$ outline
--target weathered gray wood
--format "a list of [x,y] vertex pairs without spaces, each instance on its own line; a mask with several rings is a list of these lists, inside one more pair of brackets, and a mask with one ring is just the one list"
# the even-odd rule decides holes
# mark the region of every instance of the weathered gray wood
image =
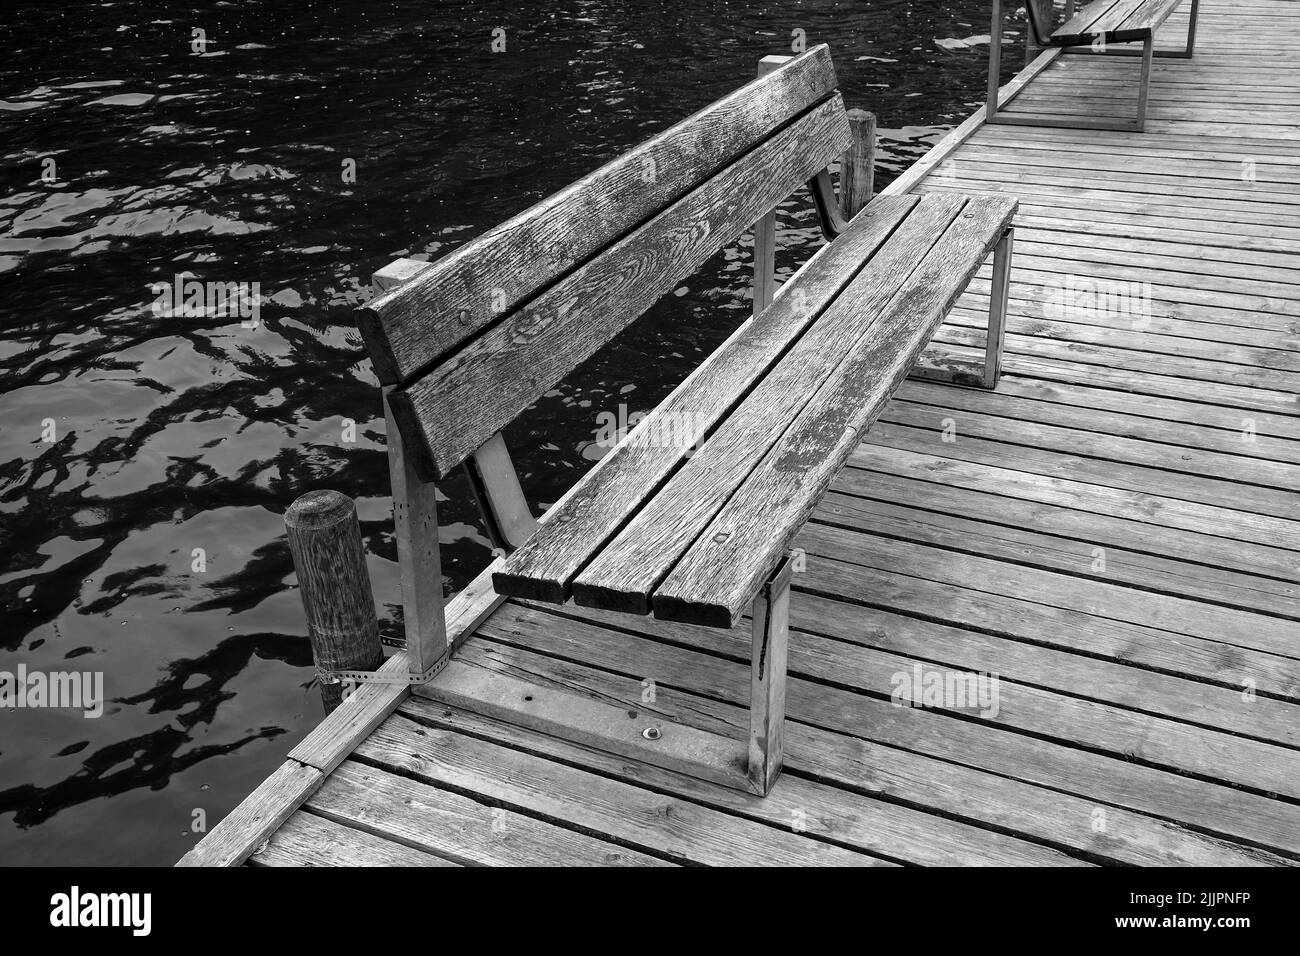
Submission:
[[[819,759],[819,749],[834,753],[827,742],[805,747],[795,743],[810,726],[948,761],[943,767],[916,773],[917,784],[961,787],[948,773],[960,773],[966,799],[1024,782],[1081,797],[1092,804],[1127,808],[1209,832],[1293,853],[1300,848],[1300,808],[1253,793],[1154,768],[1132,760],[1135,747],[1145,753],[1144,721],[1115,726],[1092,705],[1071,704],[1067,697],[1025,721],[1034,724],[1029,733],[1010,733],[1004,726],[958,719],[931,708],[905,708],[863,692],[872,687],[890,695],[890,675],[901,668],[897,662],[858,659],[845,643],[798,632],[790,644],[787,761],[791,770],[798,767],[824,779],[830,759]],[[642,618],[616,617],[656,640],[636,639],[603,623],[560,618],[557,611],[506,606],[483,634],[506,642],[500,656],[510,659],[516,648],[527,648],[618,674],[652,674],[667,701],[670,687],[747,708],[751,691],[748,665],[733,659],[738,643],[735,634]],[[892,771],[904,757],[888,749],[838,771],[845,786],[858,787]],[[1086,813],[1079,824],[1097,854],[1108,859],[1130,835],[1127,831],[1093,832]],[[1089,724],[1088,736],[1111,734],[1107,754],[1075,747],[1080,734],[1071,721]],[[857,608],[848,633],[871,620],[869,610]],[[708,707],[691,704],[677,712],[685,723]],[[999,775],[979,786],[970,776],[971,771]],[[1042,737],[1044,723],[1057,729],[1051,740]],[[1175,844],[1154,841],[1169,853]],[[577,682],[565,678],[560,685],[570,689]],[[1028,833],[1040,823],[1015,828]],[[566,678],[577,677],[572,668],[564,669]]]
[[818,388],[830,376],[845,352],[877,322],[878,314],[964,206],[963,200],[935,203],[925,196],[885,244],[767,375],[654,497],[573,581],[573,597],[580,604],[644,614],[649,612],[649,594]]
[[772,131],[829,97],[838,86],[828,48],[821,45],[709,106],[433,264],[418,280],[369,302],[357,318],[381,383],[392,384],[408,380],[500,319],[540,290],[599,253],[637,225],[678,200],[771,135]]
[[494,547],[505,550],[513,550],[523,544],[536,530],[538,523],[529,508],[503,436],[498,432],[469,456],[465,464],[471,486],[487,525]]
[[746,743],[739,739],[663,723],[634,709],[604,702],[519,680],[455,659],[437,679],[426,686],[423,696],[488,716],[511,720],[546,733],[739,789],[746,789],[748,766]]
[[178,861],[177,866],[190,867],[208,866],[225,867],[240,865],[270,836],[325,779],[325,775],[315,768],[305,766],[293,760],[287,760],[264,781],[193,848]]
[[383,660],[375,607],[355,505],[350,497],[335,491],[322,490],[304,493],[288,507],[284,519],[326,713],[332,712],[342,700],[342,681],[331,672],[342,670],[374,670]]
[[573,577],[684,458],[688,450],[682,442],[652,440],[652,436],[678,432],[682,422],[703,437],[825,309],[916,204],[916,196],[886,198],[872,204],[835,243],[822,248],[798,275],[786,283],[772,308],[736,332],[615,449],[604,457],[574,488],[571,499],[549,510],[542,532],[510,557],[493,580],[498,592],[560,603],[568,598]]
[[770,572],[842,464],[880,412],[975,271],[1009,227],[1017,205],[999,198],[972,199],[918,266],[872,328],[817,393],[654,592],[655,616],[727,627],[741,614],[766,575]]
[[362,867],[455,867],[459,864],[407,846],[304,812],[292,815],[248,861],[250,865],[289,867],[319,866]]
[[848,147],[848,136],[842,102],[837,95],[784,129],[493,328],[424,377],[393,393],[393,406],[408,445],[416,446],[421,473],[432,479],[444,474],[645,310]]
[[385,387],[383,396],[388,439],[388,458],[393,500],[395,534],[398,550],[407,656],[412,673],[422,673],[444,654],[447,646],[437,513],[437,490],[433,481],[426,481],[418,472],[393,410],[393,387]]
[[1143,0],[1115,28],[1120,31],[1144,28],[1157,28],[1168,19],[1183,0]]
[[[424,481],[416,471],[413,459],[393,413],[392,404],[393,386],[382,388],[390,482],[392,492],[395,539],[397,543],[408,663],[413,673],[422,673],[446,651],[447,641],[437,517],[437,489],[433,483]],[[372,275],[372,286],[381,293],[395,289],[425,271],[430,265],[411,259],[398,259]]]
[[[786,830],[802,819],[806,832],[800,835],[809,854],[821,852],[820,837],[857,850],[926,865],[1070,865],[1071,859],[1062,852],[979,827],[864,796],[852,790],[789,775],[764,799],[658,768],[631,765],[624,759],[468,712],[413,701],[405,713],[424,724],[444,728],[591,770],[611,778],[650,787]],[[790,735],[800,753],[801,767],[814,776],[855,787],[868,774],[877,792],[884,780],[892,795],[919,795],[918,782],[927,778],[912,764],[926,760],[903,751],[865,746],[860,742],[802,725],[790,725]],[[514,670],[527,671],[539,681],[565,680],[601,696],[636,700],[637,682],[526,652],[501,648]],[[666,719],[722,731],[744,722],[744,710],[666,689],[652,707]],[[980,808],[981,799],[961,796],[975,789],[966,778],[924,793],[931,801],[951,798],[945,810]],[[1049,841],[1060,847],[1079,843],[1078,827],[1071,836],[1063,820],[1074,814],[1067,798],[1052,794],[1056,806],[1040,819],[1055,822],[1062,838]],[[997,779],[997,793],[1015,790],[1022,803],[1007,799],[1004,820],[1019,807],[1045,802],[1025,799],[1024,789],[1002,777]],[[934,766],[934,776],[949,780],[966,769],[944,764]],[[1030,812],[1022,814],[1031,828],[1040,815]],[[1172,827],[1164,842],[1176,846]]]
[[626,848],[556,824],[540,820],[349,760],[339,768],[310,800],[309,809],[324,818],[469,866],[670,866],[674,864],[653,855]]
[[889,866],[876,857],[811,840],[785,826],[767,826],[684,799],[583,770],[467,734],[422,725],[406,717],[394,716],[358,752],[363,758],[442,788],[478,794],[496,805],[546,820],[562,820],[583,832],[600,834],[625,844],[646,848],[675,861],[711,866],[797,865],[810,866]]
[[874,168],[876,133],[876,119],[874,114],[858,109],[851,109],[846,113],[852,137],[852,144],[841,160],[839,192],[841,214],[845,220],[850,220],[870,201],[874,193]]

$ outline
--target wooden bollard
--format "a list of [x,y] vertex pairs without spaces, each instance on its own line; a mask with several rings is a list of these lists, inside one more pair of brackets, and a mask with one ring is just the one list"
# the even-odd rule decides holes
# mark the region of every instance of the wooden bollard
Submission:
[[876,135],[876,119],[874,115],[861,109],[851,109],[847,113],[852,139],[849,150],[842,156],[840,179],[840,203],[842,217],[850,219],[871,200],[874,190],[874,158]]
[[346,494],[326,490],[304,493],[286,510],[285,523],[327,715],[342,702],[342,681],[326,675],[337,670],[376,670],[383,660],[376,613],[355,504]]

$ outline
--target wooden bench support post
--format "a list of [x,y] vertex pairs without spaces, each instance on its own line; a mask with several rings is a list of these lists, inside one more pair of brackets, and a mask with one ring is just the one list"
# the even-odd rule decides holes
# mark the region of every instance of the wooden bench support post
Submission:
[[[395,385],[382,389],[386,424],[387,444],[394,513],[394,528],[398,551],[407,653],[412,674],[422,674],[447,654],[447,642],[439,544],[435,483],[421,480],[405,447],[391,408],[390,397]],[[372,275],[372,283],[377,291],[385,291],[410,279],[429,264],[403,258],[390,264]]]
[[785,707],[790,585],[793,569],[791,557],[787,555],[754,600],[752,609],[751,702],[748,753],[748,779],[751,790],[762,797],[768,793],[780,772],[783,762],[783,730]]
[[514,550],[523,544],[536,528],[538,523],[529,508],[502,434],[498,432],[467,459],[465,469],[487,527],[489,536],[494,547],[506,552]]

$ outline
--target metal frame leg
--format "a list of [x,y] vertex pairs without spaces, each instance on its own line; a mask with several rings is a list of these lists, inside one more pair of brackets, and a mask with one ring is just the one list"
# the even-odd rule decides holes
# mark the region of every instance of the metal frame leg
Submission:
[[790,586],[793,569],[791,557],[787,555],[755,598],[752,609],[751,699],[747,776],[750,789],[761,797],[767,794],[780,773],[783,762],[783,731],[785,704]]
[[1140,84],[1138,93],[1137,116],[1137,129],[1140,133],[1145,130],[1145,126],[1149,94],[1153,55],[1154,37],[1152,33],[1144,42]]
[[996,245],[994,253],[990,291],[990,302],[985,359],[982,384],[985,389],[994,389],[1000,377],[1008,302],[1010,266],[1014,249],[1014,228],[1009,228]]
[[986,122],[993,123],[997,121],[1000,72],[1002,29],[1002,7],[1001,0],[993,0],[992,22],[991,26],[988,89],[986,108]]

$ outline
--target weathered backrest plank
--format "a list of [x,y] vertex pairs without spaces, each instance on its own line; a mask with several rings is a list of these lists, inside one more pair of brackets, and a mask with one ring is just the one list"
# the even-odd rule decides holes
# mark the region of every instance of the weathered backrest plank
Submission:
[[772,135],[774,130],[799,117],[834,93],[837,83],[828,48],[823,44],[709,106],[433,264],[415,280],[378,297],[361,310],[358,320],[382,384],[407,382],[559,278],[586,261]]
[[841,97],[835,94],[770,132],[768,137],[659,212],[452,353],[429,372],[390,394],[392,409],[422,477],[431,480],[444,475],[669,291],[847,149],[851,139]]

